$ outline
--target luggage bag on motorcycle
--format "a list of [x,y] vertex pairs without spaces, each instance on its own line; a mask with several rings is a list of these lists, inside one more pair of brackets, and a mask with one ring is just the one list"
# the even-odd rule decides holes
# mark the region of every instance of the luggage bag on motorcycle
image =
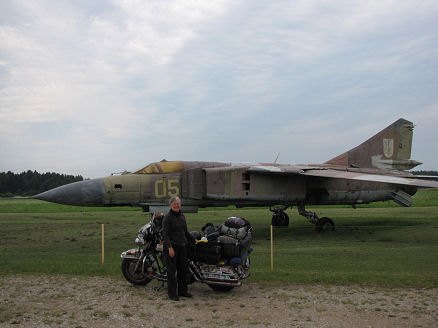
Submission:
[[240,240],[244,239],[247,235],[249,230],[248,227],[235,228],[227,226],[227,225],[224,224],[220,226],[220,232],[223,236],[224,235]]
[[220,233],[220,227],[215,227],[212,223],[208,223],[202,227],[201,230],[202,230],[204,234],[204,238],[205,236],[209,242],[214,241],[219,237]]
[[192,244],[188,245],[188,257],[194,261],[201,262],[209,264],[216,264],[220,261],[221,257],[221,248],[216,243],[206,242],[199,242],[196,244]]
[[240,217],[229,217],[224,223],[226,226],[239,229],[239,228],[246,227],[248,230],[251,226],[251,225],[249,221],[244,218]]
[[226,258],[240,257],[248,253],[252,237],[250,232],[248,232],[245,238],[241,239],[234,238],[229,236],[223,235],[218,238],[218,243],[221,247],[222,255],[225,259]]

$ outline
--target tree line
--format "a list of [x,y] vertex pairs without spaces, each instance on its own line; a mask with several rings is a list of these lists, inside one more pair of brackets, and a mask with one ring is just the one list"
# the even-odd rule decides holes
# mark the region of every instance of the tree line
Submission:
[[82,181],[83,177],[79,175],[77,176],[54,173],[41,173],[29,170],[28,171],[16,174],[10,171],[6,172],[0,172],[0,197],[25,196],[29,196],[37,194],[62,185],[78,181]]
[[425,171],[422,170],[418,171],[414,171],[410,172],[413,173],[415,175],[423,175],[434,176],[438,176],[438,171]]

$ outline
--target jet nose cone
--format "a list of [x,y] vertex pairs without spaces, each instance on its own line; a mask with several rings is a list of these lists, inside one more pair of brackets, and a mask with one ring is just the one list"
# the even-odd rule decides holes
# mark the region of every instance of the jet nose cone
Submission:
[[73,183],[58,187],[39,194],[32,198],[66,205],[87,206],[104,206],[105,200],[105,188],[103,179],[94,179],[90,180],[86,180]]

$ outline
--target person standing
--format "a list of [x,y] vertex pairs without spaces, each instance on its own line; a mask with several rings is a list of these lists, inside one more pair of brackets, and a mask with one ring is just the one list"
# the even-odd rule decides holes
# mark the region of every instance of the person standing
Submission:
[[179,197],[173,197],[169,200],[170,210],[163,220],[163,249],[164,259],[167,269],[167,274],[168,296],[170,300],[177,301],[179,300],[179,296],[184,297],[192,297],[187,288],[187,280],[190,274],[188,266],[186,246],[188,242],[194,242],[195,240],[193,236],[188,232],[185,216],[181,211],[181,202]]

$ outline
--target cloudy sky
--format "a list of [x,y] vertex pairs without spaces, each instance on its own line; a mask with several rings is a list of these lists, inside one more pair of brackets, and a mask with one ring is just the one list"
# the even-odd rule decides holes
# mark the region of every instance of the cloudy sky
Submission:
[[414,0],[340,1],[305,0],[216,0],[151,0],[145,1],[111,0],[76,1],[48,0],[37,1],[1,0],[0,5],[0,171],[20,172],[29,169],[43,172],[52,171],[94,178],[125,170],[135,170],[150,162],[162,160],[200,160],[234,162],[273,162],[278,154],[280,163],[321,163],[359,144],[401,117],[416,123],[412,158],[425,163],[417,169],[438,169],[438,2]]

